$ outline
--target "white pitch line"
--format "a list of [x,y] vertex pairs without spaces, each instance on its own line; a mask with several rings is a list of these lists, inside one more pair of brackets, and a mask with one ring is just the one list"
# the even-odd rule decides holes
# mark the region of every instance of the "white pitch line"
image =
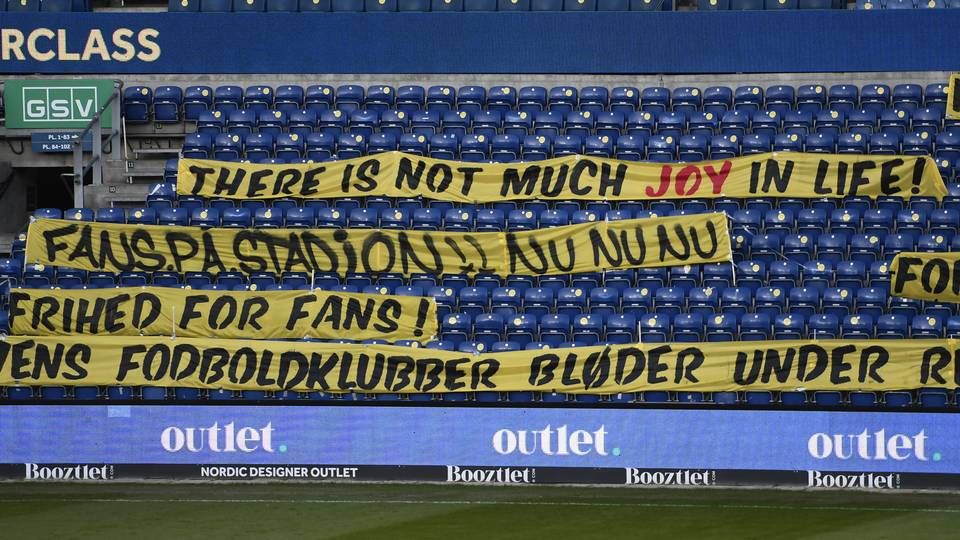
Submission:
[[802,506],[715,504],[678,503],[625,503],[603,502],[551,501],[499,501],[487,500],[465,501],[436,500],[364,499],[181,499],[70,498],[35,498],[29,497],[22,499],[0,498],[0,503],[59,502],[94,503],[151,503],[246,504],[383,504],[416,505],[420,504],[457,506],[462,505],[511,505],[589,507],[628,507],[716,509],[830,511],[909,512],[940,513],[952,514],[960,512],[960,508],[925,508]]

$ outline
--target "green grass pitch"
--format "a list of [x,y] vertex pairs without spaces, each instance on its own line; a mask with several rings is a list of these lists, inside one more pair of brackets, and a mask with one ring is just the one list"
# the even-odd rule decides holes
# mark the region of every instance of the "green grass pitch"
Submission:
[[639,538],[693,539],[858,539],[955,538],[960,528],[960,497],[952,493],[889,493],[704,489],[675,489],[387,484],[46,484],[0,483],[0,537],[7,540],[57,538],[208,539],[281,538],[326,539],[546,539],[557,540],[602,538],[612,540]]

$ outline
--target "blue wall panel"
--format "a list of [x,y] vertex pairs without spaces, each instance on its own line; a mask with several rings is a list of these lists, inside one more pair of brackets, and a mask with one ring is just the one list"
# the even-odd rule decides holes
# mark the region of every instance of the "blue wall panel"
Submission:
[[875,11],[803,10],[739,12],[421,13],[340,13],[190,14],[184,13],[0,14],[2,31],[0,73],[560,73],[713,73],[903,71],[951,70],[960,66],[960,48],[948,46],[960,24],[960,10]]

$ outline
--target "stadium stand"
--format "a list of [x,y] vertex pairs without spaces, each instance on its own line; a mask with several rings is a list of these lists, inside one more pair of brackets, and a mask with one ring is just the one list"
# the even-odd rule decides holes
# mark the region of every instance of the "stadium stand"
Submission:
[[[622,86],[506,76],[504,84],[489,84],[490,77],[384,84],[369,76],[322,81],[307,75],[286,74],[276,78],[180,75],[167,78],[126,75],[119,101],[125,131],[175,141],[168,147],[140,148],[131,155],[130,184],[150,178],[146,196],[135,205],[35,208],[30,219],[213,228],[348,228],[478,232],[535,230],[572,224],[723,212],[730,220],[733,262],[536,277],[511,275],[352,275],[285,273],[90,272],[38,264],[25,258],[25,235],[18,235],[0,266],[0,332],[9,332],[9,296],[11,288],[107,289],[120,286],[151,286],[208,290],[321,290],[431,297],[437,302],[441,330],[426,348],[467,352],[503,351],[628,343],[765,341],[770,340],[960,338],[960,311],[954,303],[901,299],[890,294],[890,263],[898,252],[960,252],[960,123],[946,116],[947,85],[894,74],[873,82],[813,79],[799,86],[769,77],[730,76],[739,84],[689,83],[675,86]],[[741,199],[735,198],[619,201],[499,201],[484,205],[388,197],[299,200],[213,199],[177,194],[177,158],[277,164],[328,162],[395,151],[463,162],[529,162],[576,154],[634,162],[685,163],[774,152],[932,156],[949,193],[942,201],[927,197]],[[960,8],[953,2],[797,0],[699,0],[694,4],[663,0],[366,0],[170,0],[165,9],[184,13],[315,12],[620,11],[871,10]],[[583,396],[530,393],[453,393],[424,396],[223,391],[154,387],[8,387],[0,389],[0,399],[11,401],[162,401],[166,402],[377,399],[519,402],[585,402]],[[683,403],[697,406],[955,408],[954,388],[886,392],[645,392],[596,398],[606,403]],[[5,11],[90,11],[86,0],[6,0],[0,4]]]
[[[945,85],[828,85],[685,88],[460,87],[318,86],[196,86],[126,87],[122,107],[127,123],[196,122],[196,132],[185,135],[182,156],[277,163],[333,160],[397,150],[445,159],[504,162],[538,160],[570,153],[665,162],[724,158],[773,150],[933,155],[951,192],[942,202],[927,198],[764,199],[662,200],[619,202],[542,201],[500,202],[487,206],[382,198],[274,202],[210,200],[176,195],[176,158],[167,164],[164,182],[152,185],[141,208],[40,208],[32,217],[104,222],[198,226],[409,228],[421,230],[518,231],[589,221],[725,212],[731,219],[735,265],[718,264],[520,279],[482,274],[470,279],[460,276],[315,276],[313,283],[296,275],[104,274],[37,266],[24,259],[22,236],[0,265],[5,305],[9,287],[95,288],[147,284],[169,287],[359,290],[367,285],[382,293],[434,296],[440,306],[441,330],[428,348],[467,351],[497,351],[610,343],[850,338],[958,337],[960,316],[953,304],[900,300],[889,295],[889,263],[897,252],[960,250],[960,185],[953,184],[960,151],[960,127],[944,118]],[[215,397],[213,392],[155,389],[77,388],[61,393],[10,387],[3,394],[6,400],[125,399],[161,400],[248,399],[246,391]],[[901,401],[812,394],[800,401],[806,406],[946,406],[924,389]],[[695,402],[771,406],[788,404],[777,394],[760,399],[749,393],[729,396],[699,396]],[[617,396],[617,402],[681,401],[681,395]],[[540,396],[504,394],[493,399],[527,402]],[[302,399],[340,399],[339,395],[302,395]],[[6,329],[7,312],[0,308],[0,329]],[[268,392],[254,399],[281,399]]]

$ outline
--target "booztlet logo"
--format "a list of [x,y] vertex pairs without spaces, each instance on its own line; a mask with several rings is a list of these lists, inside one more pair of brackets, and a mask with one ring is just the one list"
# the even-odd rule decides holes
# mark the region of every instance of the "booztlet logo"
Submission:
[[64,466],[46,465],[31,463],[25,463],[25,480],[45,480],[60,481],[83,480],[112,480],[114,476],[114,465],[74,465]]

